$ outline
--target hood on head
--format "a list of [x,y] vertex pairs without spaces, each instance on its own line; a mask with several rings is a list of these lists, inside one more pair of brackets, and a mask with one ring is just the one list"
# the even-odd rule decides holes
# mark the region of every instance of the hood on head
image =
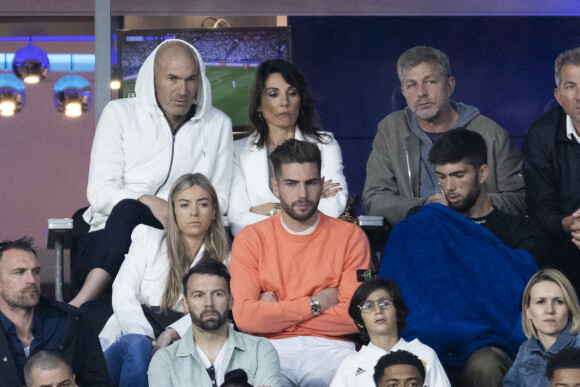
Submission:
[[149,111],[154,111],[158,106],[155,95],[154,76],[154,61],[156,53],[161,46],[169,42],[180,42],[190,47],[194,53],[198,63],[199,71],[198,77],[199,81],[197,93],[197,106],[194,118],[200,117],[212,106],[211,101],[211,87],[206,75],[205,65],[201,56],[195,47],[188,42],[178,39],[168,39],[157,46],[146,59],[140,69],[137,77],[135,90],[137,98],[142,106]]

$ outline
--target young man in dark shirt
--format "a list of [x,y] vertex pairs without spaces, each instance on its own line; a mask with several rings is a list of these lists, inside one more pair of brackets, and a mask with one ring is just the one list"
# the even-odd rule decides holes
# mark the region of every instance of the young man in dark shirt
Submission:
[[[485,183],[490,176],[487,160],[487,146],[481,135],[463,128],[458,128],[445,133],[429,152],[429,160],[436,168],[440,190],[445,197],[449,208],[487,229],[504,245],[512,249],[522,249],[531,255],[539,267],[543,266],[549,254],[549,240],[546,234],[534,220],[504,213],[493,207],[486,192]],[[478,335],[476,331],[467,330],[481,341],[481,346],[473,352],[455,343],[466,352],[472,352],[463,366],[454,365],[449,361],[445,363],[452,385],[476,387],[501,384],[503,377],[511,365],[510,350],[501,339],[501,327],[511,321],[511,314],[497,316],[497,322],[493,318],[487,321],[497,335],[497,340],[483,340],[484,335]],[[495,271],[496,279],[506,275],[501,270],[519,267],[521,262],[509,255],[503,255],[494,249],[495,241],[485,238],[485,233],[460,219],[453,221],[454,216],[442,221],[441,225],[431,224],[422,226],[432,228],[451,226],[448,240],[431,242],[451,245],[455,245],[461,240],[473,240],[478,243],[469,246],[478,246],[484,248],[490,247],[489,254],[499,254],[495,256],[487,256],[491,266],[484,266],[482,273],[472,267],[471,277],[460,275],[466,273],[453,266],[460,262],[471,264],[475,251],[461,251],[457,253],[466,259],[458,261],[443,259],[437,263],[438,267],[446,267],[458,277],[449,279],[455,282],[470,279],[476,282],[469,287],[491,288],[485,280]],[[417,207],[418,216],[422,216],[425,222],[426,207]],[[516,268],[511,274],[525,277],[526,270],[518,272]],[[515,299],[505,296],[504,302],[507,306]],[[503,262],[497,257],[506,257],[506,266],[502,267]],[[467,323],[460,318],[454,323]],[[517,295],[516,308],[521,300]],[[381,267],[381,274],[387,271]],[[457,294],[459,299],[466,296]],[[400,278],[392,277],[400,282]],[[486,334],[490,336],[491,329]]]
[[454,210],[484,227],[497,237],[503,244],[513,249],[522,249],[530,253],[539,267],[545,266],[549,255],[549,239],[536,222],[531,219],[502,212],[492,206],[485,188],[485,182],[489,175],[489,169],[487,163],[487,151],[485,142],[479,134],[459,127],[447,133],[434,145],[429,154],[429,161],[435,165],[441,191],[446,197],[449,208]]

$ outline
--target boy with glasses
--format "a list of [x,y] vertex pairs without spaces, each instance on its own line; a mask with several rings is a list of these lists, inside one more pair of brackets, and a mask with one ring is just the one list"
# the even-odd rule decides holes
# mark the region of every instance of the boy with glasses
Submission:
[[406,325],[406,318],[409,311],[403,300],[400,289],[393,281],[384,279],[372,279],[360,285],[352,297],[348,311],[350,316],[358,327],[363,341],[369,343],[356,352],[345,358],[332,382],[330,387],[355,386],[374,386],[373,374],[376,363],[384,355],[393,351],[405,350],[418,356],[425,366],[426,372],[425,383],[429,386],[445,387],[450,385],[448,378],[434,351],[416,339],[408,342],[399,337]]

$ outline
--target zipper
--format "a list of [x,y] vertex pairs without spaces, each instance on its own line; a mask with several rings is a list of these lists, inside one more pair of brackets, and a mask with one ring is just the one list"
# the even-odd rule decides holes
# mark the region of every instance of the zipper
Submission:
[[167,182],[169,178],[172,168],[173,161],[174,157],[175,134],[172,134],[172,143],[171,154],[170,163],[169,167],[168,172],[165,179],[161,185],[157,188],[154,195],[156,196],[160,190]]
[[405,146],[405,151],[407,167],[408,176],[411,189],[411,193],[414,197],[415,193],[413,187],[413,182],[411,174],[410,164],[409,153],[408,148],[406,143]]

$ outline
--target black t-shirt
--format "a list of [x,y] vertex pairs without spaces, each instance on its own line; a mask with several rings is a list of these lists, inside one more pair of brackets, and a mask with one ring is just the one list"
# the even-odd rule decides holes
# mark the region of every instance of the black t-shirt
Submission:
[[[539,268],[550,266],[550,254],[552,243],[550,237],[547,233],[535,220],[531,218],[513,215],[502,212],[494,208],[488,215],[480,218],[468,218],[483,226],[493,234],[505,245],[513,249],[522,249],[530,253],[534,259]],[[410,209],[405,217],[412,216],[420,210],[421,205]]]
[[548,262],[550,250],[550,239],[546,233],[534,219],[504,213],[494,208],[493,211],[486,216],[479,218],[468,218],[483,226],[493,234],[505,245],[513,249],[522,249],[530,253],[539,267],[545,266]]

